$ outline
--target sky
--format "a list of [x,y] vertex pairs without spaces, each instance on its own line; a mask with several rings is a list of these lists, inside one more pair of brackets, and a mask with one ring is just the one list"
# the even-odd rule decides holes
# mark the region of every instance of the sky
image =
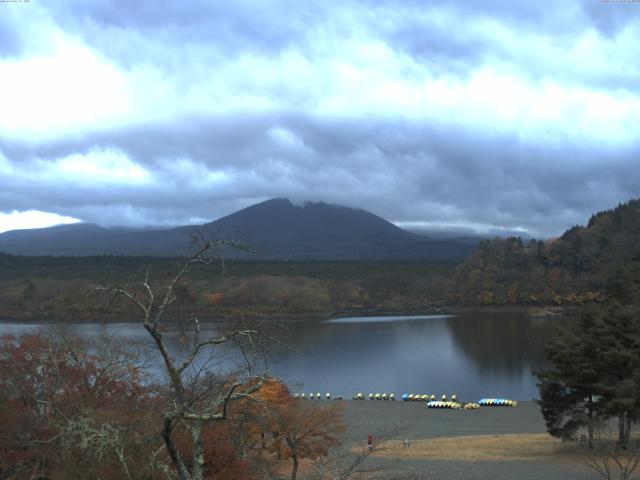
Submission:
[[163,226],[207,222],[272,197],[286,197],[296,202],[319,201],[363,208],[406,228],[461,229],[482,233],[519,232],[538,237],[555,237],[574,224],[584,224],[592,213],[640,196],[640,3],[593,0],[533,1],[324,0],[320,2],[251,0],[158,2],[153,0],[0,1],[0,231],[81,221],[110,226]]

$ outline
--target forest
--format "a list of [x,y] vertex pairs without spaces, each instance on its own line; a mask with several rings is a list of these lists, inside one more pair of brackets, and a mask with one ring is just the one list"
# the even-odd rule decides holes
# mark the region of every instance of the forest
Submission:
[[603,300],[607,279],[621,266],[640,250],[640,200],[635,199],[611,209],[593,214],[586,226],[575,226],[568,230],[560,237],[544,241],[534,240],[526,242],[519,238],[495,239],[480,243],[475,253],[455,270],[447,291],[447,301],[451,303],[494,305],[510,304],[549,305],[578,305]]

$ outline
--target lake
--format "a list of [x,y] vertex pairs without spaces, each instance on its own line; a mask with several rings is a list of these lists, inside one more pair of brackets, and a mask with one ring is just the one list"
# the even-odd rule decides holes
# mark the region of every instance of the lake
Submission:
[[[395,393],[397,398],[404,393],[455,394],[463,401],[473,401],[483,397],[505,397],[521,400],[530,400],[538,396],[532,371],[544,365],[544,345],[560,319],[532,318],[522,312],[476,312],[450,316],[442,315],[400,317],[362,317],[334,319],[322,322],[287,322],[282,332],[283,342],[295,351],[277,355],[269,361],[268,367],[272,373],[290,383],[293,391],[331,393],[349,398],[356,393]],[[107,333],[121,336],[123,341],[148,345],[148,334],[137,323],[85,324],[65,325],[70,333],[89,338]],[[17,334],[50,329],[48,325],[0,323],[0,333]],[[229,366],[238,356],[225,351],[211,363]],[[210,334],[220,328],[220,324],[208,324],[202,330]]]

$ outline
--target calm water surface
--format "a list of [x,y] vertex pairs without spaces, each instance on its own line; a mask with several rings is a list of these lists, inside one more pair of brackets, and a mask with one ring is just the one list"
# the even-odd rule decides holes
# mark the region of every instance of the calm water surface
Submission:
[[[295,391],[330,393],[349,397],[358,392],[393,392],[398,396],[405,393],[457,394],[459,398],[469,401],[485,397],[508,397],[520,400],[529,400],[538,396],[532,371],[544,365],[544,344],[560,319],[532,319],[522,313],[469,313],[455,316],[442,315],[411,317],[366,317],[334,319],[323,322],[292,322],[287,324],[282,334],[284,342],[296,351],[278,355],[269,362],[271,372],[289,382]],[[149,346],[148,335],[137,323],[112,324],[70,324],[65,326],[68,332],[87,338],[97,337],[106,333],[116,334],[125,341]],[[51,329],[46,325],[0,323],[0,333],[16,334]],[[238,356],[222,352],[210,365],[228,365]],[[213,334],[221,326],[207,325],[204,332]],[[176,343],[173,350],[178,354],[179,347]]]

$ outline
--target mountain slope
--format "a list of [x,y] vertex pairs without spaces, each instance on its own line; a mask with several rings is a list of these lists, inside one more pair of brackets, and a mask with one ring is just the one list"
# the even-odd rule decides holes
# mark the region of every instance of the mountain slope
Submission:
[[299,206],[293,205],[288,199],[273,199],[251,206],[207,225],[226,234],[247,232],[265,241],[279,240],[290,238],[306,241],[318,239],[342,241],[375,237],[389,239],[416,239],[415,235],[401,229],[381,218],[364,210],[322,203],[305,203]]
[[0,251],[13,254],[32,255],[137,255],[172,256],[187,252],[192,233],[199,232],[223,239],[244,241],[256,251],[252,254],[239,253],[228,250],[224,255],[231,258],[240,257],[263,259],[296,260],[371,259],[419,258],[435,260],[459,260],[470,254],[475,246],[466,242],[443,239],[435,240],[408,232],[373,214],[364,210],[321,203],[307,203],[295,206],[287,199],[272,199],[244,209],[205,225],[180,227],[162,230],[140,230],[120,228],[105,228],[90,224],[78,224],[41,229],[12,231],[0,234]]

